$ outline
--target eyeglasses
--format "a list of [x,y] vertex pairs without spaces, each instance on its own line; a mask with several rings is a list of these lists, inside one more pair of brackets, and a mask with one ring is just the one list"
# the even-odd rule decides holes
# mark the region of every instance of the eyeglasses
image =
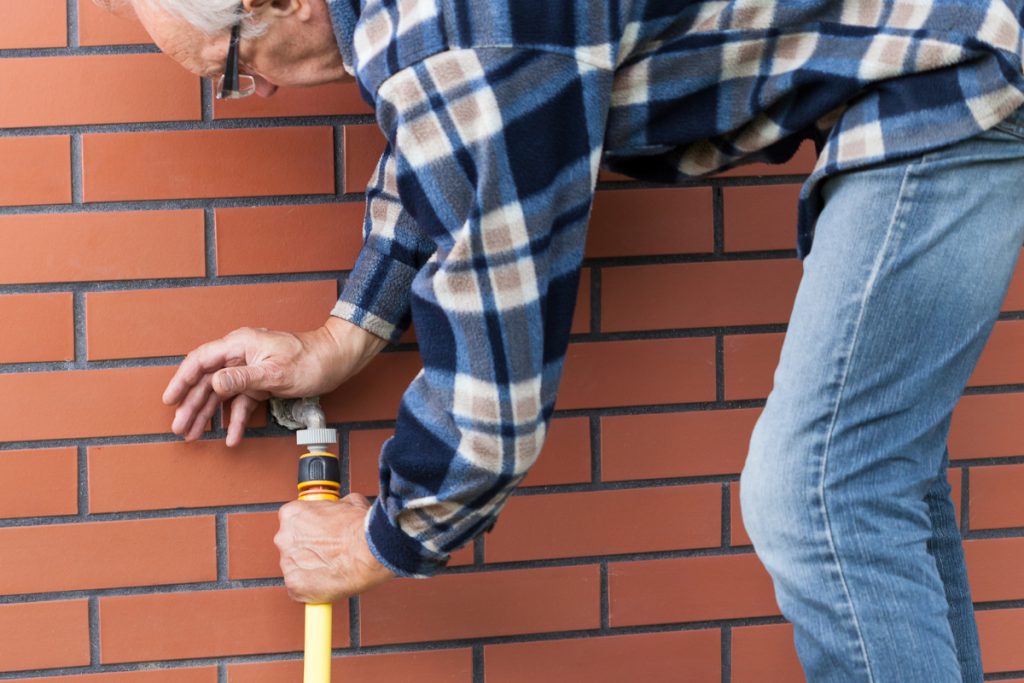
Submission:
[[216,90],[216,99],[236,99],[248,97],[254,93],[256,89],[255,77],[239,72],[238,45],[240,41],[243,6],[239,6],[239,17],[232,29],[224,74],[219,77]]

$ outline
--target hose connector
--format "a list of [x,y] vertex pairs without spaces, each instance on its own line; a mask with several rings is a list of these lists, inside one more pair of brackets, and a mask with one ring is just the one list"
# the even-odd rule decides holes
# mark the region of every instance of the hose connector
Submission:
[[337,445],[338,437],[337,431],[326,426],[326,418],[317,398],[287,399],[272,398],[270,403],[272,416],[285,427],[296,430],[296,440],[299,446],[305,446],[308,452],[300,458],[298,477],[299,500],[337,500],[340,496],[340,464],[338,456],[330,452],[330,448]]

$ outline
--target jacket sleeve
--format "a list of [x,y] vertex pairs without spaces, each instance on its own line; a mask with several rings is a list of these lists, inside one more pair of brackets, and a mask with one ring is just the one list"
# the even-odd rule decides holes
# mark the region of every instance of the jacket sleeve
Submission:
[[492,526],[498,513],[539,454],[553,409],[570,330],[586,230],[599,161],[612,74],[562,53],[505,48],[441,52],[390,77],[378,92],[378,118],[393,150],[398,194],[405,210],[434,244],[433,254],[416,273],[400,271],[402,287],[411,282],[411,310],[424,367],[402,397],[394,437],[385,444],[381,458],[381,493],[368,516],[367,537],[375,556],[399,575],[428,576],[443,567],[450,553]]
[[398,195],[395,172],[395,157],[389,145],[384,152],[368,185],[364,226],[364,244],[353,270],[347,279],[331,315],[345,319],[390,342],[397,342],[409,325],[409,304],[412,281],[434,251],[434,242],[424,235],[410,214],[404,210]]

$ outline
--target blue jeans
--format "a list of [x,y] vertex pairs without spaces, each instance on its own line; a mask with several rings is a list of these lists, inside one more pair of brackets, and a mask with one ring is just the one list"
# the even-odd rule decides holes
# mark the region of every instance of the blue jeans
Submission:
[[770,396],[755,429],[741,483],[742,516],[758,555],[772,576],[781,611],[794,624],[797,649],[808,680],[817,683],[953,683],[982,681],[979,645],[960,539],[947,484],[947,437],[952,412],[993,327],[1024,240],[1024,111],[1019,111],[996,128],[961,143],[907,161],[884,164],[830,179],[824,188],[825,206],[818,222]]

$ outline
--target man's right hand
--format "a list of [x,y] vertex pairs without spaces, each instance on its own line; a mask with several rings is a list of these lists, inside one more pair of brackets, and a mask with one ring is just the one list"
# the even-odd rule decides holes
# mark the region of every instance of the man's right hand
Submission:
[[188,354],[169,383],[163,395],[164,404],[177,406],[171,430],[189,441],[197,440],[222,402],[233,397],[227,431],[226,445],[232,447],[240,443],[249,418],[259,403],[271,395],[288,398],[314,396],[329,392],[358,372],[386,345],[386,341],[340,318],[331,317],[322,327],[310,332],[294,333],[248,328],[239,329],[218,340],[202,345]]

